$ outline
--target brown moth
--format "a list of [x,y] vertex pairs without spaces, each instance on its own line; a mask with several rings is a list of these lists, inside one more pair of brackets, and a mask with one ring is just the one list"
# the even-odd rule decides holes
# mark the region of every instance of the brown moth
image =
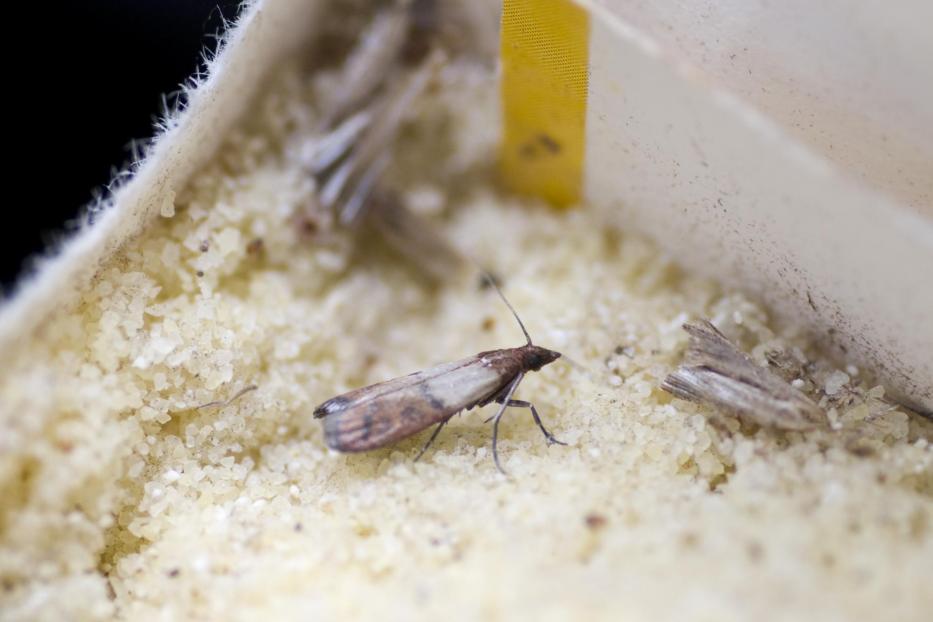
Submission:
[[360,452],[379,448],[411,436],[436,423],[437,428],[415,459],[420,458],[436,438],[445,424],[457,413],[494,402],[501,404],[495,415],[488,420],[494,420],[492,441],[493,455],[497,469],[504,474],[497,452],[498,425],[505,409],[510,406],[530,409],[535,422],[543,433],[548,443],[565,444],[555,438],[544,426],[534,405],[527,401],[513,400],[512,396],[526,373],[538,370],[560,357],[560,353],[533,344],[527,331],[516,313],[492,279],[487,276],[487,282],[492,284],[512,312],[528,341],[521,347],[487,351],[453,362],[442,364],[402,377],[357,389],[327,400],[314,410],[314,418],[323,418],[325,441],[330,448],[343,452]]
[[661,388],[680,398],[709,405],[758,425],[793,430],[804,430],[826,425],[826,415],[811,399],[768,369],[758,365],[746,354],[741,351],[707,320],[701,320],[682,326],[690,335],[690,343],[683,364],[662,382]]

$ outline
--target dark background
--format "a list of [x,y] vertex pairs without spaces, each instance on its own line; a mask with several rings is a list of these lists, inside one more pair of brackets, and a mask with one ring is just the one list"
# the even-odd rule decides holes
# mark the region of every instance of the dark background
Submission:
[[6,131],[10,176],[5,226],[0,227],[0,288],[8,294],[21,271],[32,265],[29,259],[63,235],[71,222],[112,177],[113,172],[130,161],[130,140],[148,138],[162,106],[162,94],[170,94],[199,67],[201,49],[216,47],[215,35],[223,28],[223,19],[232,20],[237,16],[239,2],[220,0],[86,0],[48,4],[31,2],[23,14],[8,16],[5,98],[12,106]]

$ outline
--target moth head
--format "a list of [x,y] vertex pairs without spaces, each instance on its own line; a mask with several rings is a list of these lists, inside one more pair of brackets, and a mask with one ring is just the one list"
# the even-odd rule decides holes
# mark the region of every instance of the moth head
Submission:
[[526,368],[532,371],[537,371],[542,367],[552,362],[562,355],[558,352],[534,345],[527,345],[525,348],[525,364]]

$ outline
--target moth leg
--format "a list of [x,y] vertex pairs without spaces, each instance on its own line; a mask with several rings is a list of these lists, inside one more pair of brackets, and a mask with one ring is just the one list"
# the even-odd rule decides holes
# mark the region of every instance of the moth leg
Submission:
[[442,428],[446,425],[449,420],[449,418],[439,422],[441,423],[437,426],[429,439],[414,459],[414,462],[417,462],[423,455],[435,440]]
[[548,445],[557,444],[566,446],[568,444],[555,438],[544,426],[534,405],[528,401],[518,400],[509,400],[507,405],[511,407],[516,407],[529,408],[536,423],[544,435]]
[[495,464],[500,473],[504,475],[509,475],[501,466],[498,455],[497,448],[498,427],[502,416],[504,414],[512,395],[517,388],[524,375],[523,373],[519,373],[512,382],[506,394],[500,402],[501,405],[494,417],[493,436],[492,441],[493,455]]

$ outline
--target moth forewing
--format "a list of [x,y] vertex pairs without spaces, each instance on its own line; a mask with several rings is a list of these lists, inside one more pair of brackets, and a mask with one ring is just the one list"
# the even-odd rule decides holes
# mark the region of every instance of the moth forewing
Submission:
[[728,413],[760,425],[792,430],[807,430],[826,424],[825,414],[812,400],[769,370],[756,364],[749,356],[741,351],[707,320],[683,325],[691,337],[684,362],[679,368],[665,378],[661,385],[663,389],[682,399],[708,404]]
[[422,371],[412,373],[405,376],[367,386],[344,393],[321,404],[314,410],[314,417],[319,418],[345,411],[359,406],[363,404],[397,392],[405,390],[417,384],[455,370],[473,361],[476,357],[470,357],[456,361],[437,365]]
[[815,427],[815,422],[808,416],[809,404],[802,404],[797,400],[778,397],[758,387],[709,369],[683,367],[668,376],[662,383],[662,388],[682,399],[708,404],[728,414],[762,425],[791,430],[807,430]]

